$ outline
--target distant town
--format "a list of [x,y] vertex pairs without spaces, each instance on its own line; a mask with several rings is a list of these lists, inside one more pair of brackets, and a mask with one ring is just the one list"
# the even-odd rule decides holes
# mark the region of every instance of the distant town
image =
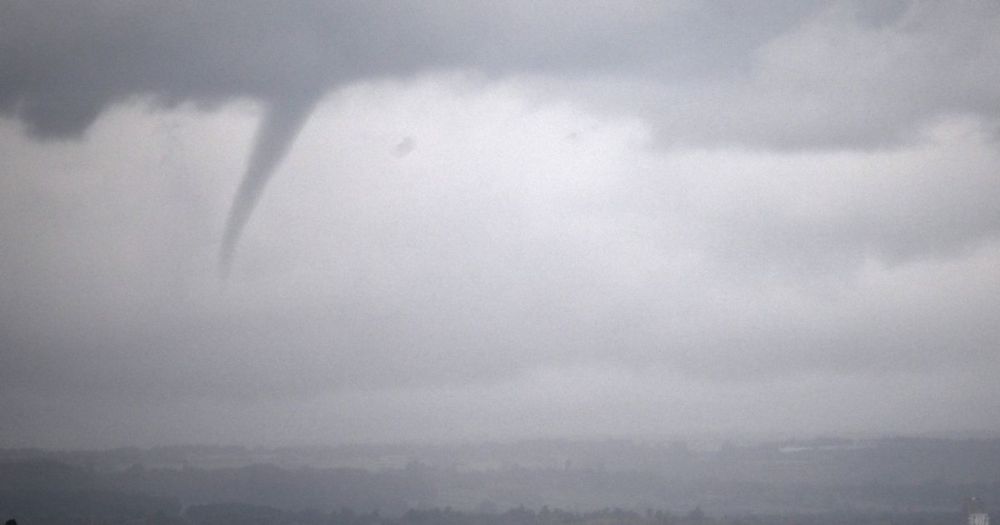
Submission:
[[[91,515],[101,524],[172,518],[181,523],[760,523],[933,523],[989,525],[990,503],[1000,501],[1000,440],[968,440],[888,438],[872,440],[821,439],[744,444],[726,440],[718,443],[650,442],[623,440],[540,440],[504,443],[354,445],[299,448],[257,448],[214,446],[188,446],[81,451],[7,449],[0,451],[0,511],[22,523],[77,523]],[[243,514],[272,516],[259,521],[235,519]]]

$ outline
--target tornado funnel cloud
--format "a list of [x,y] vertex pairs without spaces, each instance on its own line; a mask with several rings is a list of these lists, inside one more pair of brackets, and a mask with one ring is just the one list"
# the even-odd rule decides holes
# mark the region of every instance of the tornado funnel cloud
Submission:
[[275,104],[268,107],[259,126],[245,172],[230,209],[222,241],[220,256],[220,272],[223,277],[228,276],[236,249],[238,245],[243,231],[268,181],[289,150],[292,143],[304,124],[314,105],[313,99],[293,103]]

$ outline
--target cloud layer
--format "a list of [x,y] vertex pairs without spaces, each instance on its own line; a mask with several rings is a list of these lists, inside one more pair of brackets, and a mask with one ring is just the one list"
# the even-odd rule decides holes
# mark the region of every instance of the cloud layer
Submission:
[[636,2],[608,11],[602,3],[511,2],[495,5],[454,4],[449,2],[363,3],[300,2],[287,7],[257,1],[235,5],[193,2],[180,4],[95,2],[84,6],[53,2],[13,2],[4,7],[0,45],[0,63],[8,73],[0,84],[0,110],[26,122],[28,131],[42,137],[81,134],[109,106],[146,96],[168,105],[189,101],[208,105],[248,96],[272,105],[299,104],[351,83],[446,71],[477,71],[492,75],[531,75],[596,84],[595,91],[606,91],[608,81],[618,86],[608,94],[629,101],[628,111],[662,116],[663,124],[682,119],[687,126],[669,126],[672,135],[687,140],[723,140],[769,145],[878,146],[907,137],[944,113],[969,113],[997,118],[996,67],[1000,9],[989,3],[844,2],[840,3],[777,2],[764,7],[743,2]]
[[[999,151],[996,146],[998,14],[992,5],[917,3],[853,4],[635,3],[609,13],[596,4],[504,4],[500,7],[438,4],[114,4],[42,3],[12,3],[0,8],[0,67],[0,112],[0,337],[0,412],[14,425],[0,425],[0,444],[105,445],[189,441],[281,442],[747,431],[758,433],[997,431],[983,417],[998,415],[994,350],[1000,335]],[[229,199],[256,140],[279,147],[249,163],[278,171],[252,220],[229,280],[221,283],[214,268]],[[285,140],[267,141],[267,120],[296,114],[288,108],[305,108],[285,127]]]

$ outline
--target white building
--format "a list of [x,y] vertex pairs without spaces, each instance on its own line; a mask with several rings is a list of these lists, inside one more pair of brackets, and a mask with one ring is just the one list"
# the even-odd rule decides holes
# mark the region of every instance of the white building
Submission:
[[985,512],[973,512],[968,514],[967,525],[989,525],[989,515]]
[[966,525],[989,525],[989,516],[982,501],[976,497],[969,497],[964,502],[964,511],[967,518]]

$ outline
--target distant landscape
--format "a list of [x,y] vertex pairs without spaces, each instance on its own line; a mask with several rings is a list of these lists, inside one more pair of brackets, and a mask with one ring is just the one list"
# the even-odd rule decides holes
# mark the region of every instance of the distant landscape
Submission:
[[294,448],[188,446],[81,451],[7,449],[0,451],[0,512],[26,523],[147,523],[727,523],[958,523],[964,498],[974,496],[989,502],[1000,501],[1000,439],[969,440],[887,438],[872,440],[823,439],[745,444],[724,441],[716,444],[660,443],[620,440],[543,440],[502,443],[430,445],[398,444]]

